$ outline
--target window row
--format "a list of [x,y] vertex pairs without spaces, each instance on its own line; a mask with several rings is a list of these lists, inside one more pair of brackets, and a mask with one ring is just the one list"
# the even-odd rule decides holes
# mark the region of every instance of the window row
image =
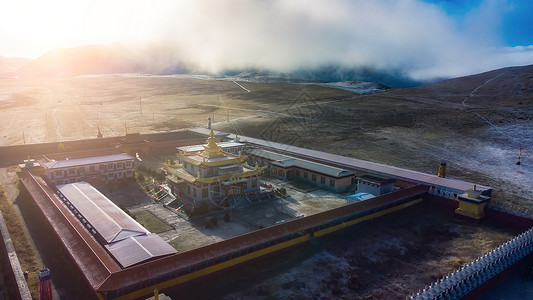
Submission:
[[[309,232],[297,232],[288,235],[243,249],[202,262],[195,265],[183,268],[161,276],[156,279],[141,283],[139,285],[122,290],[116,292],[116,296],[123,295],[136,289],[149,286],[157,282],[163,282],[172,278],[176,278],[223,262],[266,248],[306,235]],[[412,200],[412,198],[405,198],[382,205],[378,207],[372,208],[362,212],[358,212],[348,216],[331,221],[310,229],[311,232],[322,230],[334,226],[383,210],[388,208],[406,203]]]
[[[317,179],[317,175],[315,174],[311,174],[311,178],[309,178],[309,173],[304,171],[303,174],[303,178],[308,180],[310,179],[311,181],[318,182]],[[275,175],[276,176],[283,177],[285,176],[285,172],[283,170],[279,170],[274,168],[271,169],[271,174]],[[320,183],[322,184],[326,184],[326,177],[322,176],[320,176]],[[333,179],[329,179],[329,184],[331,187],[335,187],[335,180]],[[300,177],[300,170],[295,170],[294,173],[296,177]],[[288,171],[287,174],[289,175],[291,171]]]
[[68,176],[82,174],[86,172],[97,172],[95,171],[104,172],[114,170],[126,169],[127,168],[132,168],[133,164],[130,160],[129,162],[124,162],[104,164],[96,165],[84,166],[75,168],[71,168],[63,170],[56,170],[51,174],[54,176]]

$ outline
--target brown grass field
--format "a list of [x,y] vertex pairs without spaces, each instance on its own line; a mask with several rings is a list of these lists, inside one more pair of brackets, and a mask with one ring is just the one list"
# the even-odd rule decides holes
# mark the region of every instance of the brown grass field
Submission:
[[[213,118],[215,129],[326,151],[434,174],[440,160],[448,161],[448,176],[495,187],[495,201],[529,207],[533,192],[529,187],[533,184],[533,164],[527,163],[533,156],[533,83],[529,75],[531,67],[499,70],[410,89],[395,89],[371,95],[358,95],[347,91],[304,84],[239,82],[248,92],[230,80],[199,79],[186,76],[163,77],[151,76],[91,76],[60,79],[0,79],[0,118],[1,122],[0,145],[48,142],[95,137],[99,126],[104,136],[118,136],[128,132],[148,133],[206,126],[208,116]],[[521,146],[526,163],[519,167],[515,165]]]
[[240,83],[252,91],[250,94],[231,81],[209,80],[201,80],[183,77],[83,77],[64,79],[8,79],[0,80],[0,118],[3,124],[0,145],[23,144],[23,134],[27,143],[37,143],[95,137],[99,126],[104,136],[124,135],[125,131],[146,133],[202,126],[207,125],[207,118],[214,115],[215,122],[229,119],[238,120],[256,115],[269,118],[269,115],[275,115],[305,91],[318,101],[349,97],[351,93],[338,90],[311,86],[302,86],[286,84],[254,84]]

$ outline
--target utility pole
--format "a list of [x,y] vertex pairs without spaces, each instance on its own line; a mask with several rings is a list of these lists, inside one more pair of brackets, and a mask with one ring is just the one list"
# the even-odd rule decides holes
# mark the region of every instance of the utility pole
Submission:
[[125,128],[125,132],[127,136],[127,124],[126,121],[124,124]]
[[24,130],[23,132],[23,143],[26,144]]
[[142,117],[142,104],[141,99],[143,98],[139,97],[140,112],[140,113]]
[[519,153],[518,160],[516,164],[516,165],[520,165],[522,164],[521,160],[522,160],[521,154],[522,156],[522,147],[519,148]]

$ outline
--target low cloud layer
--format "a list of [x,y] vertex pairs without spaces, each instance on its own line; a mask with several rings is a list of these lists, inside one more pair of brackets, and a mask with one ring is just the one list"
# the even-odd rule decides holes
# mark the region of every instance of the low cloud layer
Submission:
[[471,74],[507,66],[533,64],[533,47],[507,47],[502,43],[501,22],[503,14],[510,8],[505,1],[485,1],[460,18],[447,15],[441,7],[420,1],[410,0],[390,1],[386,0],[370,1],[261,1],[255,2],[232,0],[228,1],[198,1],[182,10],[178,4],[162,21],[163,30],[160,37],[167,40],[180,49],[180,55],[204,70],[215,71],[227,68],[242,68],[251,67],[287,71],[302,68],[311,68],[334,64],[349,67],[369,67],[385,70],[401,70],[412,79],[422,80]]
[[472,74],[506,66],[533,64],[533,47],[528,45],[517,47],[508,47],[503,42],[501,21],[505,13],[513,8],[506,0],[486,0],[462,16],[453,16],[446,13],[441,6],[418,0],[399,0],[353,1],[345,0],[323,1],[253,1],[237,0],[217,1],[199,0],[178,2],[156,1],[112,1],[90,2],[89,6],[82,10],[84,22],[72,43],[76,44],[121,42],[131,45],[157,45],[160,61],[183,61],[201,71],[214,72],[229,69],[254,68],[285,72],[300,69],[310,69],[328,65],[337,65],[349,68],[368,67],[380,70],[398,70],[415,80],[428,80]]

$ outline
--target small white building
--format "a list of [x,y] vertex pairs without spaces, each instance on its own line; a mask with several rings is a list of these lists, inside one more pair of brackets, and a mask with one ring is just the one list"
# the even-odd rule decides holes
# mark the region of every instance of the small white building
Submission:
[[82,181],[94,182],[94,181],[107,183],[120,181],[134,178],[134,158],[127,154],[112,154],[99,156],[56,160],[44,157],[40,162],[46,171],[46,175],[51,182],[55,185],[65,184]]
[[393,178],[386,178],[374,175],[370,175],[366,175],[358,176],[357,179],[357,193],[368,193],[377,196],[385,194],[393,191],[394,187],[395,179]]
[[[228,141],[230,142],[221,142],[217,143],[220,147],[222,151],[227,152],[225,153],[239,154],[239,152],[243,152],[245,144],[236,142]],[[199,144],[201,145],[196,145],[177,147],[178,154],[181,155],[190,155],[197,154],[204,151],[204,145],[206,144]]]

